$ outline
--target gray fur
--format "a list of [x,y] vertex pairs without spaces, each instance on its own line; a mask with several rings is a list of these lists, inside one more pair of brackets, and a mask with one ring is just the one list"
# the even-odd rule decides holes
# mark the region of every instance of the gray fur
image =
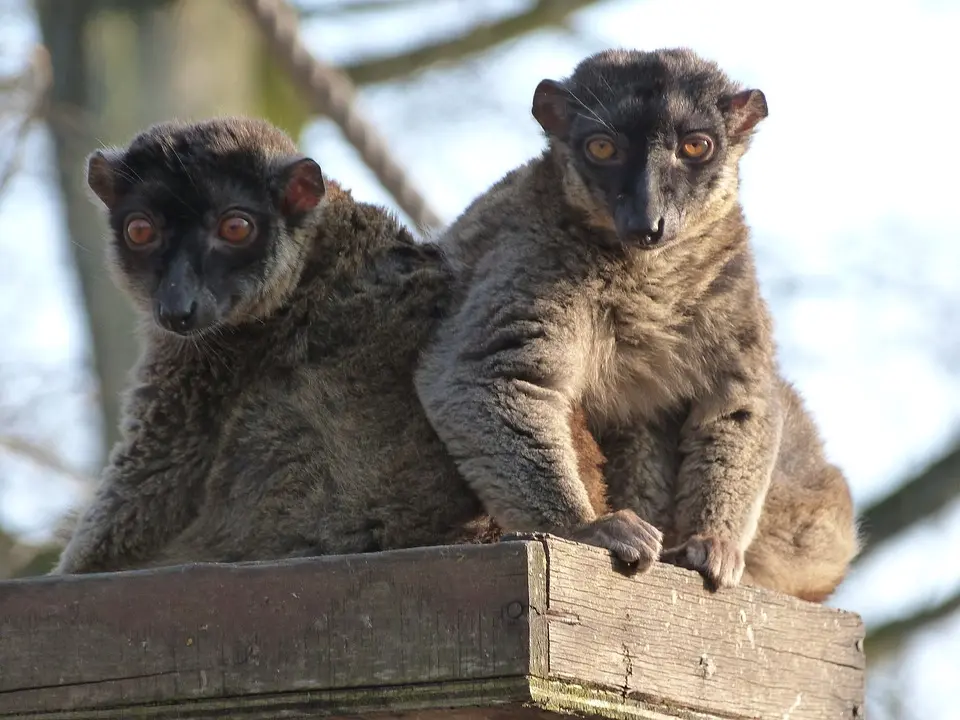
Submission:
[[[198,561],[235,561],[336,553],[353,553],[431,544],[496,540],[500,531],[462,478],[425,417],[413,385],[413,371],[422,348],[452,301],[450,270],[435,245],[417,244],[391,214],[379,207],[358,202],[333,182],[322,183],[315,163],[301,157],[290,139],[262,120],[222,119],[191,125],[165,123],[143,132],[127,149],[95,153],[90,162],[89,185],[107,207],[113,233],[110,248],[116,278],[143,314],[144,353],[125,401],[123,437],[113,451],[96,496],[84,512],[55,572],[82,573]],[[660,535],[629,511],[606,515],[604,523],[574,529],[580,538],[611,548],[623,559],[635,562]],[[579,411],[568,418],[578,444],[581,475],[599,513],[606,511],[599,450]],[[254,242],[231,248],[217,236],[219,219],[239,208],[258,226]],[[149,248],[130,247],[123,232],[131,213],[151,219],[159,235]],[[168,325],[157,308],[166,303],[187,308],[196,300],[203,316]]]
[[[151,212],[169,199],[165,226],[174,226],[178,207],[183,210],[180,237],[187,238],[205,211],[240,200],[278,220],[258,268],[255,262],[233,272],[244,279],[249,292],[210,329],[183,336],[164,331],[150,319],[152,271],[137,256],[122,263],[122,234],[110,241],[118,278],[143,312],[144,353],[126,398],[122,439],[112,453],[100,487],[61,558],[57,573],[88,572],[201,560],[227,561],[363,551],[475,539],[489,530],[479,502],[462,480],[421,412],[410,375],[420,350],[449,301],[449,275],[434,247],[416,245],[405,229],[383,208],[357,202],[329,180],[321,207],[295,225],[259,190],[269,185],[274,158],[297,159],[297,149],[287,137],[264,122],[236,119],[189,126],[165,124],[143,133],[114,163],[126,197],[144,193]],[[117,228],[127,207],[115,203],[112,224]]]
[[[758,289],[748,233],[738,200],[738,166],[754,127],[767,113],[762,92],[743,90],[712,64],[685,50],[649,52],[610,51],[588,58],[563,82],[543,81],[534,97],[534,113],[551,140],[543,155],[509,173],[470,206],[439,240],[457,268],[464,302],[442,325],[417,377],[418,388],[430,419],[469,482],[492,512],[514,524],[553,529],[590,515],[577,475],[574,454],[563,420],[571,406],[582,405],[604,451],[611,508],[631,508],[663,531],[671,547],[662,557],[702,572],[713,586],[737,585],[746,566],[749,581],[812,599],[825,598],[839,582],[858,547],[849,491],[841,473],[825,460],[819,438],[793,389],[779,377],[769,314]],[[714,150],[708,162],[690,162],[679,155],[689,133],[708,132]],[[586,143],[600,135],[618,147],[612,162],[589,160]],[[544,490],[552,487],[552,501],[532,516],[524,499]]]

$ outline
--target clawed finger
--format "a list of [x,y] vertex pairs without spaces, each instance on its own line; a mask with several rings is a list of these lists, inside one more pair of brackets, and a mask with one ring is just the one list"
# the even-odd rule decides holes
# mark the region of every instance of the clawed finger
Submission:
[[698,558],[693,556],[697,554],[705,556],[705,553],[696,553],[696,548],[689,544],[685,544],[664,550],[660,553],[660,560],[663,562],[673,564],[686,569],[695,570],[699,570],[703,569],[703,561],[705,557]]
[[698,572],[706,576],[709,574],[704,566],[698,564],[692,561],[689,555],[685,550],[674,552],[668,555],[661,555],[660,560],[665,563],[670,564],[683,569]]
[[644,541],[647,546],[656,546],[658,552],[662,545],[663,535],[661,531],[654,526],[639,519],[633,523],[635,534]]
[[715,591],[721,588],[736,586],[742,574],[744,565],[742,556],[733,544],[716,539],[709,538],[694,538],[679,546],[665,550],[661,554],[661,560],[690,570],[698,571],[704,578],[709,588]]
[[640,562],[643,556],[641,550],[624,543],[617,540],[613,540],[608,544],[608,549],[620,560],[628,565],[632,565]]
[[610,514],[580,528],[570,535],[571,539],[607,549],[619,561],[627,566],[630,574],[645,571],[650,568],[659,555],[662,545],[662,535],[659,530],[639,518],[633,511],[621,510]]
[[644,569],[648,568],[658,559],[661,545],[653,540],[637,537],[619,538],[610,543],[609,548],[622,560],[629,563],[636,563]]
[[722,552],[707,552],[703,570],[715,586],[720,586],[724,573],[725,558]]
[[650,568],[657,558],[661,547],[659,543],[643,538],[633,537],[627,538],[614,539],[608,546],[617,557],[628,564],[637,564],[637,570],[643,571]]

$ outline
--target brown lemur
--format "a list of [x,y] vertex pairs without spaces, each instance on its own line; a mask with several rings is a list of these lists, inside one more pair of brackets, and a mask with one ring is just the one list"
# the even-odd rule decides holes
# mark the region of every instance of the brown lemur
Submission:
[[[436,246],[418,243],[384,208],[355,201],[274,126],[254,119],[227,118],[193,124],[163,123],[143,132],[125,149],[97,151],[88,160],[88,184],[108,212],[111,235],[109,250],[114,276],[142,314],[143,354],[126,397],[121,440],[113,450],[98,489],[62,555],[56,573],[107,571],[193,561],[235,561],[492,540],[501,532],[461,476],[426,419],[412,381],[422,347],[452,301],[451,273]],[[643,556],[660,535],[632,512],[605,514],[599,452],[580,412],[569,417],[584,449],[579,459],[597,511],[568,517],[568,535],[606,547],[628,562]],[[557,493],[545,484],[515,516],[554,506]]]
[[795,390],[779,375],[769,313],[758,287],[749,238],[738,197],[739,163],[757,123],[768,114],[764,93],[733,83],[716,65],[683,48],[650,52],[611,50],[586,58],[565,81],[543,80],[536,89],[531,110],[550,141],[542,155],[512,171],[471,204],[438,241],[457,270],[465,301],[441,325],[416,380],[429,417],[465,476],[489,508],[508,515],[503,499],[534,496],[544,483],[563,483],[582,508],[589,502],[577,483],[576,460],[564,420],[570,408],[581,404],[605,454],[611,508],[630,508],[663,531],[667,548],[661,558],[701,572],[712,588],[746,582],[822,601],[838,585],[859,546],[849,489],[841,472],[825,459],[820,439]]

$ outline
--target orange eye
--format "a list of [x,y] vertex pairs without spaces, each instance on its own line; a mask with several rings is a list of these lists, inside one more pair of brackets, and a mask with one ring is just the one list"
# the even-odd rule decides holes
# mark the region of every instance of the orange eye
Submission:
[[686,159],[697,162],[704,162],[712,156],[714,149],[714,142],[710,137],[702,133],[693,133],[683,138],[680,145],[680,156]]
[[595,136],[589,139],[586,144],[586,149],[591,158],[598,161],[608,161],[614,158],[617,153],[617,149],[612,139],[606,136]]
[[154,240],[156,233],[153,225],[149,220],[142,216],[135,216],[126,223],[124,231],[127,242],[131,245],[136,246],[143,246],[149,244]]
[[247,241],[252,235],[254,230],[254,226],[252,221],[245,217],[240,215],[229,215],[221,220],[218,229],[218,233],[219,237],[227,242],[237,244]]

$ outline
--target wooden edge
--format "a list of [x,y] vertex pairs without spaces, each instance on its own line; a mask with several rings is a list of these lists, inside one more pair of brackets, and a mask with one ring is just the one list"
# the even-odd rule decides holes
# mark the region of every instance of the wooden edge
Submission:
[[549,600],[549,573],[547,547],[545,543],[538,540],[518,539],[503,541],[508,543],[521,542],[526,546],[528,561],[528,581],[529,603],[528,619],[529,629],[529,665],[531,676],[547,678],[550,672],[549,649],[549,624],[548,620]]
[[444,717],[459,717],[454,711],[472,708],[502,708],[530,706],[534,700],[527,677],[519,676],[478,681],[460,681],[399,686],[325,691],[289,692],[251,696],[247,695],[213,699],[175,701],[147,706],[108,708],[59,712],[22,713],[15,716],[24,720],[102,720],[106,718],[134,717],[155,720],[226,718],[241,718],[254,720],[279,718],[376,716],[385,713],[402,717],[409,712],[420,718],[422,712],[436,711]]
[[[732,619],[722,621],[733,631],[739,607],[775,604],[798,619],[843,617],[843,640],[863,636],[862,620],[855,613],[827,608],[769,591],[743,587],[716,594],[701,589],[695,573],[660,564],[628,585],[641,603],[615,601],[624,591],[623,571],[604,550],[541,533],[508,535],[495,545],[442,546],[357,555],[232,564],[193,564],[161,569],[61,578],[51,577],[0,583],[0,607],[22,608],[24,625],[14,616],[0,617],[5,630],[0,649],[0,717],[51,720],[86,720],[127,717],[164,718],[390,718],[470,720],[533,720],[571,714],[617,719],[664,720],[671,718],[698,720],[747,717],[728,703],[692,703],[680,693],[648,693],[646,683],[623,682],[593,667],[587,650],[609,618],[622,624],[617,641],[631,645],[634,660],[642,660],[642,623],[629,607],[643,608],[666,617],[675,611],[677,593],[690,610],[722,600]],[[190,687],[190,674],[181,676],[179,661],[168,668],[179,677],[176,691],[152,697],[138,690],[136,675],[123,689],[111,690],[105,676],[83,678],[96,692],[69,709],[36,695],[30,704],[17,705],[16,695],[27,688],[17,681],[2,683],[3,670],[45,661],[34,632],[44,627],[36,624],[52,607],[59,627],[45,629],[47,653],[66,640],[65,654],[75,651],[61,603],[83,601],[96,587],[116,598],[163,577],[162,597],[182,597],[185,586],[213,573],[219,581],[236,582],[234,594],[248,592],[258,576],[264,594],[305,586],[331,596],[334,610],[345,597],[370,604],[372,622],[391,630],[399,619],[417,619],[402,608],[411,589],[421,587],[434,611],[449,612],[446,599],[470,609],[471,617],[486,617],[482,640],[465,634],[455,654],[471,658],[461,672],[448,676],[382,673],[373,661],[355,666],[363,677],[336,675],[339,680],[361,679],[354,687],[301,673],[324,659],[354,663],[332,646],[314,645],[297,667],[292,667],[287,642],[276,661],[289,666],[279,684],[252,667],[251,681],[212,695]],[[131,629],[162,643],[166,626],[184,614],[186,606],[149,622],[136,615],[92,614],[97,627],[80,631],[79,642],[90,633],[104,642],[101,661],[111,657]],[[276,599],[269,605],[242,603],[237,618],[245,632],[260,631],[276,612]],[[275,628],[298,633],[308,626],[297,616],[304,608],[316,614],[330,609],[322,603],[310,608],[288,598],[289,620]],[[393,576],[409,578],[401,595],[367,594],[369,582],[383,583]],[[484,567],[498,571],[512,565],[515,581],[497,584],[475,577]],[[9,603],[24,590],[52,606],[37,614],[42,605]],[[360,647],[365,636],[351,623],[342,626]],[[87,692],[68,678],[49,688]],[[448,586],[455,575],[468,585],[458,592]],[[656,587],[660,596],[645,599],[641,586]],[[570,562],[578,557],[582,570],[570,575]],[[494,665],[487,660],[490,651],[504,653]],[[663,645],[659,629],[646,642]],[[379,639],[395,645],[404,643],[399,636]],[[713,689],[725,690],[722,674]],[[569,611],[584,614],[584,626]],[[159,605],[143,595],[147,608]],[[590,616],[604,624],[590,628]],[[346,584],[340,589],[327,587],[332,582]]]
[[608,718],[612,720],[688,720],[717,720],[717,715],[709,715],[686,709],[670,707],[666,705],[636,697],[625,697],[623,693],[572,682],[531,678],[529,688],[533,704],[546,712],[565,715],[575,714],[590,717]]
[[127,572],[17,580],[0,583],[0,717],[75,718],[158,717],[301,717],[307,708],[320,715],[420,708],[483,705],[491,707],[529,699],[525,677],[546,672],[548,647],[545,639],[546,563],[541,543],[521,543],[442,546],[364,554],[250,563],[202,563]]
[[[451,682],[380,688],[357,688],[348,690],[299,692],[256,696],[241,696],[211,700],[187,700],[142,707],[17,714],[23,720],[101,720],[105,718],[133,716],[150,720],[205,720],[215,718],[242,718],[246,720],[271,720],[278,717],[293,718],[307,717],[354,718],[358,716],[395,718],[465,720],[548,718],[571,715],[609,718],[613,720],[674,720],[679,716],[663,705],[624,697],[620,694],[575,683],[519,676],[472,682]],[[715,716],[685,712],[680,716],[687,720],[715,720]]]
[[550,692],[558,694],[557,707],[584,707],[602,717],[766,718],[786,715],[795,720],[862,717],[866,660],[863,651],[864,624],[858,614],[821,605],[761,588],[745,586],[710,592],[697,573],[658,563],[645,573],[632,575],[603,549],[551,536],[539,536],[545,548],[547,566],[549,670]]
[[864,626],[861,616],[856,612],[826,604],[807,601],[781,592],[757,586],[743,585],[715,592],[707,589],[696,571],[689,570],[664,562],[655,562],[652,569],[646,573],[635,575],[631,572],[625,570],[624,566],[602,548],[546,533],[534,532],[518,532],[503,535],[500,542],[536,542],[543,546],[546,557],[546,566],[550,566],[550,545],[564,546],[578,553],[594,555],[598,561],[608,564],[614,573],[621,576],[642,578],[648,575],[671,576],[686,583],[692,578],[703,586],[702,597],[707,598],[727,597],[727,599],[757,601],[769,599],[784,603],[796,608],[818,609],[814,611],[842,616],[850,622],[858,623],[861,631],[860,636],[864,636]]

